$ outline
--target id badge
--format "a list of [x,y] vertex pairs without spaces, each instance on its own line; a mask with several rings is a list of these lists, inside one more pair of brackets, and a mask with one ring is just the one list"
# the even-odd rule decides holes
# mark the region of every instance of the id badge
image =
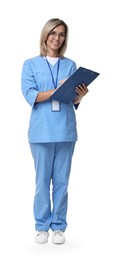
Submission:
[[52,111],[56,111],[59,112],[60,110],[60,102],[58,101],[52,100]]

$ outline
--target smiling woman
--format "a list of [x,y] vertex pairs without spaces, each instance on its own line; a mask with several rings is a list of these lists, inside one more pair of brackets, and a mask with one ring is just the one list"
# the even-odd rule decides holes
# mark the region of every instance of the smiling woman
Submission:
[[63,44],[63,43],[65,40],[65,27],[62,25],[60,25],[58,26],[48,34],[47,41],[46,40],[47,50],[47,55],[52,57],[56,57],[59,56],[59,52],[60,48]]
[[[51,19],[45,24],[41,33],[40,42],[40,55],[45,55],[45,56],[49,54],[50,56],[54,57],[59,56],[59,57],[63,55],[67,47],[68,33],[68,28],[67,24],[63,21],[58,19]],[[55,42],[56,45],[58,45],[55,51],[55,52],[48,53],[49,50],[50,52],[48,45],[51,41],[52,44],[52,41]]]
[[[53,232],[52,242],[56,244],[61,244],[65,242],[64,232],[67,227],[67,222],[66,218],[67,214],[68,196],[68,185],[72,159],[75,143],[78,139],[76,125],[75,108],[77,108],[80,100],[88,91],[86,86],[81,86],[80,90],[75,90],[79,96],[74,101],[69,104],[61,103],[57,101],[50,101],[49,98],[58,86],[76,70],[76,63],[72,60],[63,56],[67,47],[68,31],[68,27],[66,23],[59,19],[50,19],[45,25],[41,33],[40,42],[40,55],[25,61],[23,66],[22,75],[22,92],[26,100],[32,107],[28,135],[31,150],[34,161],[36,176],[36,188],[34,200],[34,206],[35,228],[37,232],[35,239],[36,242],[41,243],[47,243],[49,234],[48,232],[50,228]],[[50,189],[51,181],[52,183],[52,202],[53,208],[51,208]]]
[[47,38],[46,44],[47,46],[47,56],[54,57],[58,57],[59,55],[59,51],[61,47],[62,46],[65,39],[65,27],[62,25],[58,25],[60,26],[57,26],[54,30],[50,32]]

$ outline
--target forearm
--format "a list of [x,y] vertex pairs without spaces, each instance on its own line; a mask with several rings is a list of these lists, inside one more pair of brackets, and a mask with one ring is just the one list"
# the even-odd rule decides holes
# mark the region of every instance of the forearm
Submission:
[[35,103],[40,102],[46,101],[51,95],[54,91],[54,89],[52,90],[41,92],[39,92],[36,98]]

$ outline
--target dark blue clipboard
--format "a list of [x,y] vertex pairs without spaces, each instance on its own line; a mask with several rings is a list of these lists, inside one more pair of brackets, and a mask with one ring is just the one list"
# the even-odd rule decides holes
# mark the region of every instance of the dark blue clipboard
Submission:
[[87,69],[83,67],[79,67],[62,85],[58,88],[55,91],[50,97],[49,100],[54,100],[66,103],[67,104],[68,104],[74,100],[76,98],[77,94],[75,91],[75,88],[84,83],[87,86],[91,83],[96,79],[96,77],[100,75],[100,73],[93,71],[89,69]]

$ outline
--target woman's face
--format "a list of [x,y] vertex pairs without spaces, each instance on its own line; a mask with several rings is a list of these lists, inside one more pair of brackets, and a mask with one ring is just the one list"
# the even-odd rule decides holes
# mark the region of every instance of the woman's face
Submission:
[[58,53],[58,49],[61,47],[65,40],[65,27],[62,25],[60,25],[56,27],[51,31],[50,32],[48,35],[46,43],[47,45],[48,52],[54,52]]

